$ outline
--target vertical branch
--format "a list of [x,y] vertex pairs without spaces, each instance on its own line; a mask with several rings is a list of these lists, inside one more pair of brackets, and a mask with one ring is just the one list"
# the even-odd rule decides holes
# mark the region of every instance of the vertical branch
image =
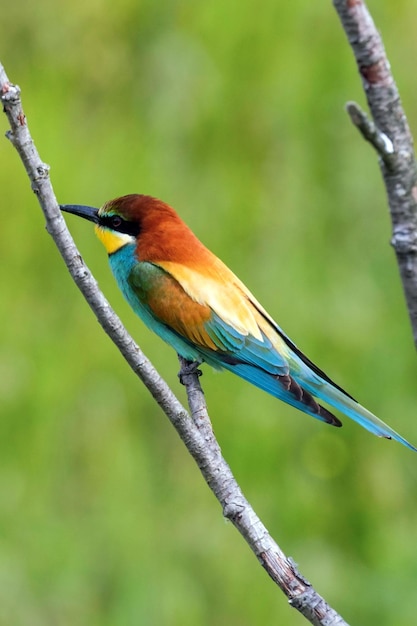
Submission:
[[273,581],[277,584],[287,597],[291,606],[296,609],[309,621],[316,626],[348,626],[342,617],[321,597],[307,580],[301,575],[292,559],[287,557],[271,537],[268,531],[245,497],[226,462],[222,457],[220,448],[213,432],[203,392],[199,379],[201,372],[195,367],[195,363],[189,362],[179,356],[181,367],[180,378],[185,386],[193,421],[204,440],[206,446],[211,450],[214,465],[209,467],[204,457],[196,461],[206,481],[223,507],[223,515],[232,523],[245,539],[260,563]]
[[395,251],[413,332],[414,341],[417,348],[417,169],[411,132],[402,106],[399,93],[392,74],[381,37],[363,0],[332,0],[355,57],[373,121],[370,120],[356,103],[348,103],[347,109],[352,121],[357,127],[365,139],[371,143],[379,155],[379,162],[389,203],[392,225],[392,244]]

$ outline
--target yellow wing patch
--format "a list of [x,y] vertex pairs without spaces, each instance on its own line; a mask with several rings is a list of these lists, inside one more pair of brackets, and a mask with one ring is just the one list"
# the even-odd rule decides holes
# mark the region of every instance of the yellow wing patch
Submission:
[[267,336],[279,353],[284,356],[289,356],[290,350],[285,342],[275,329],[273,320],[245,286],[218,258],[213,255],[212,264],[208,266],[192,268],[188,266],[169,261],[158,261],[158,265],[170,274],[181,286],[184,291],[196,302],[211,309],[223,320],[243,336],[251,336],[263,342],[263,334]]
[[256,319],[255,312],[245,294],[239,287],[237,278],[227,267],[222,264],[209,270],[200,271],[182,264],[164,261],[157,264],[175,278],[187,294],[196,302],[209,307],[224,321],[244,336],[249,335],[261,340],[262,336]]

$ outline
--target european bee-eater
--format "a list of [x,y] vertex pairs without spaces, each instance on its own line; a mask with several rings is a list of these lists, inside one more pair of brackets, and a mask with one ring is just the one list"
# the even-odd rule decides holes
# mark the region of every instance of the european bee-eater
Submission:
[[337,409],[375,435],[396,440],[413,450],[417,449],[387,425],[359,404],[305,356],[276,323],[245,286],[221,261],[202,244],[172,208],[158,199],[144,195],[131,194],[109,201],[99,209],[82,205],[60,205],[62,210],[93,221],[97,235],[106,248],[111,268],[121,290],[129,303],[145,324],[187,360],[207,363],[217,369],[226,369],[311,416],[335,426],[341,426],[340,420],[317,402],[315,397]]

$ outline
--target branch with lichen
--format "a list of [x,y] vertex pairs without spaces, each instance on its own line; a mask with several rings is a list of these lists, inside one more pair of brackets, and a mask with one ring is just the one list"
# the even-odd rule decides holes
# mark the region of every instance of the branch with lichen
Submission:
[[351,120],[363,136],[376,150],[387,194],[392,224],[392,237],[391,242],[395,251],[406,300],[415,343],[417,348],[417,168],[411,132],[401,102],[400,96],[392,74],[381,37],[363,0],[332,0],[355,57],[372,118],[372,121],[354,101],[347,104],[347,110]]
[[334,611],[299,572],[293,560],[285,555],[273,539],[243,494],[222,454],[212,429],[198,375],[198,369],[186,367],[187,363],[180,357],[182,381],[186,387],[191,416],[187,412],[126,330],[106,299],[99,289],[96,281],[80,255],[62,217],[49,177],[49,168],[41,159],[30,134],[21,103],[19,87],[10,83],[2,65],[0,63],[0,97],[11,128],[6,135],[18,152],[45,217],[47,229],[54,241],[70,273],[104,330],[122,354],[132,369],[148,389],[171,422],[198,466],[204,478],[221,505],[224,516],[231,521],[244,538],[268,574],[288,598],[289,603],[315,626],[347,626],[346,622]]

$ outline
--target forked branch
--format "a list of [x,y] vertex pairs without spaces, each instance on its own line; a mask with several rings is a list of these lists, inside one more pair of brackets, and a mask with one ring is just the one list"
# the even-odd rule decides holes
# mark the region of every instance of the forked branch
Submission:
[[417,168],[411,132],[402,106],[399,93],[392,74],[381,37],[363,0],[332,0],[336,9],[355,57],[373,121],[370,120],[357,104],[348,102],[347,109],[352,121],[364,137],[376,149],[389,203],[392,225],[392,244],[395,250],[412,328],[415,344],[417,348]]

